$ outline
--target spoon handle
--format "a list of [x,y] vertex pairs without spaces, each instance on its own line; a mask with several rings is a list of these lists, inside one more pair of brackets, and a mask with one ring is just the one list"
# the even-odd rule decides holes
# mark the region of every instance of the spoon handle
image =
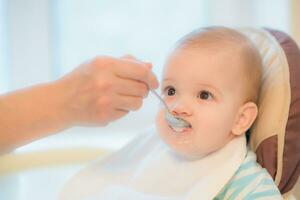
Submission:
[[168,112],[171,113],[169,108],[167,104],[166,103],[158,93],[154,90],[150,89],[151,92],[161,101]]

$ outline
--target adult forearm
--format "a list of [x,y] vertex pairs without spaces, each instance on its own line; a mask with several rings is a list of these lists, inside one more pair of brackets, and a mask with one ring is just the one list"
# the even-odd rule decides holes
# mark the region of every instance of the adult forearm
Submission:
[[125,116],[130,110],[137,110],[142,106],[143,100],[149,92],[149,88],[154,89],[158,87],[158,82],[155,76],[151,70],[151,64],[142,62],[131,57],[116,58],[105,56],[99,56],[79,66],[69,73],[57,81],[21,90],[0,96],[0,152],[8,151],[22,145],[37,139],[70,127],[74,125],[83,126],[104,126],[115,120]]
[[0,152],[10,151],[10,150],[39,138],[64,129],[71,125],[66,112],[65,113],[66,96],[67,94],[63,85],[56,83],[51,83],[43,84],[0,96]]

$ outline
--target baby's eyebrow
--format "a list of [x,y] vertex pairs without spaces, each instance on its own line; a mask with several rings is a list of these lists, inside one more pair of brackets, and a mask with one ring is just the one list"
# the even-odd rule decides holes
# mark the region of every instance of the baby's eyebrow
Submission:
[[163,80],[162,78],[161,84],[162,82],[162,86],[166,84],[167,84],[171,83],[169,84],[173,83],[172,84],[176,82],[175,79],[169,78],[164,78]]

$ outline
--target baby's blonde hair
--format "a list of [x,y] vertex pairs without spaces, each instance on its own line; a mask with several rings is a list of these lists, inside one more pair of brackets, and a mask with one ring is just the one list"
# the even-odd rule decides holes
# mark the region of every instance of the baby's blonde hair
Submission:
[[205,28],[198,29],[192,32],[185,36],[177,43],[176,48],[203,48],[210,49],[214,51],[224,51],[224,48],[229,47],[234,48],[236,53],[232,56],[241,56],[243,60],[243,76],[245,84],[245,101],[251,101],[256,103],[258,98],[259,91],[261,83],[262,65],[262,60],[258,50],[250,40],[245,36],[241,33],[233,29],[224,27],[209,27]]

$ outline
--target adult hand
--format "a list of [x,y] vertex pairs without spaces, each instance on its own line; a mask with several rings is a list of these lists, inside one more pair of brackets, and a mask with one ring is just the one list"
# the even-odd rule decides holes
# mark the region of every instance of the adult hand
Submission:
[[131,56],[127,56],[120,58],[116,58],[104,56],[99,56],[83,64],[61,79],[56,82],[64,86],[67,98],[65,108],[71,122],[77,125],[93,125],[104,126],[110,122],[120,118],[125,115],[130,111],[137,110],[142,106],[143,100],[147,95],[149,91],[149,88],[154,89],[158,87],[158,82],[153,72],[151,71],[152,65],[149,63],[142,62]]
[[151,64],[142,62],[130,57],[116,58],[101,56],[95,58],[88,62],[83,64],[65,76],[58,80],[53,82],[41,84],[0,95],[0,154],[8,151],[35,140],[71,127],[81,125],[94,125],[103,126],[125,115],[130,111],[139,109],[142,105],[143,99],[147,94],[150,88],[157,88],[158,84],[157,80],[151,69]]

